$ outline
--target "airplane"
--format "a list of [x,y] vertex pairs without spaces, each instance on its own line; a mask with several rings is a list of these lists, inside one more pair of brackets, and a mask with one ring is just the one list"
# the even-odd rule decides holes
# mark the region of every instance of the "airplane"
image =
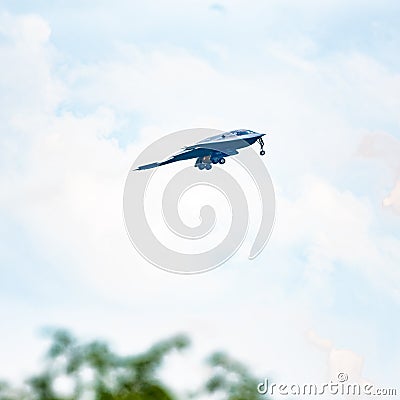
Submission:
[[196,158],[195,166],[200,170],[210,170],[213,164],[225,164],[225,157],[238,154],[237,150],[252,145],[257,141],[261,145],[260,156],[265,155],[264,146],[264,142],[262,138],[265,134],[261,134],[250,130],[240,129],[222,133],[215,136],[209,137],[200,141],[193,145],[184,147],[182,151],[163,161],[140,166],[134,170],[144,170],[153,168],[179,161]]

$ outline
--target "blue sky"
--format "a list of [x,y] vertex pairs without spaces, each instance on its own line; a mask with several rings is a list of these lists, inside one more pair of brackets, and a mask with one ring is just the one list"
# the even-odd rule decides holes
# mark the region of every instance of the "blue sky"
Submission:
[[[366,379],[378,384],[396,384],[400,366],[400,353],[396,346],[400,325],[396,319],[399,309],[400,144],[399,3],[395,1],[299,1],[250,1],[214,2],[173,0],[168,2],[87,2],[3,1],[0,11],[0,105],[1,249],[0,314],[5,322],[0,338],[3,367],[0,376],[16,378],[34,368],[43,343],[36,335],[43,325],[61,325],[73,329],[79,335],[106,337],[124,351],[136,351],[164,336],[184,330],[193,336],[195,346],[192,367],[210,350],[224,348],[248,362],[257,371],[288,380],[323,380],[338,367],[333,361],[341,348],[349,350],[339,364],[347,365],[357,379]],[[156,270],[135,253],[124,230],[121,207],[124,180],[138,152],[154,140],[172,131],[199,126],[225,130],[244,127],[268,133],[266,162],[277,191],[277,221],[270,243],[259,257],[250,263],[242,252],[216,271],[201,276],[179,277]],[[364,370],[353,370],[353,359],[359,356],[365,361]],[[178,369],[166,376],[179,388]]]

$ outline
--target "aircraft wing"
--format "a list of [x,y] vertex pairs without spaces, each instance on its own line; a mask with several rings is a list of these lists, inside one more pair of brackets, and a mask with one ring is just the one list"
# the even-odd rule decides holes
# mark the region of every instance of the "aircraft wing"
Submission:
[[237,154],[239,152],[235,149],[223,149],[223,151],[219,151],[205,148],[206,147],[200,147],[192,146],[186,148],[180,152],[163,161],[159,162],[155,162],[137,167],[137,168],[133,170],[145,170],[168,164],[183,160],[191,159],[195,158],[212,157],[214,156],[219,157],[226,157]]
[[159,166],[160,164],[157,162],[153,162],[155,163],[152,163],[140,166],[134,169],[134,171],[139,170],[144,170],[154,168]]
[[198,158],[200,156],[199,152],[200,153],[198,149],[186,149],[182,151],[161,162],[155,162],[137,167],[135,170],[144,170],[153,168],[171,163],[178,161],[190,159],[194,158]]
[[225,150],[221,150],[220,153],[224,155],[224,157],[230,156],[238,154],[238,151],[235,149],[223,149]]

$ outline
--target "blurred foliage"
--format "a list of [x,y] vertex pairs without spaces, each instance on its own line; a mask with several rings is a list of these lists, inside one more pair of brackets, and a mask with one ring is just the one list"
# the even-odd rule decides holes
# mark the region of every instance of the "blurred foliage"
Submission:
[[218,393],[222,395],[221,398],[229,400],[256,400],[260,399],[260,395],[258,394],[256,389],[259,382],[256,378],[254,378],[242,364],[232,359],[224,353],[214,353],[208,360],[209,365],[212,367],[213,373],[205,385],[205,391],[211,394]]
[[[104,400],[175,400],[179,398],[159,378],[159,372],[167,355],[174,351],[179,351],[188,347],[190,343],[188,338],[182,334],[157,343],[144,353],[137,355],[121,356],[112,351],[106,342],[96,340],[85,343],[78,340],[67,330],[58,329],[46,332],[50,335],[51,342],[45,356],[45,365],[43,371],[28,379],[22,388],[15,388],[0,380],[0,400],[79,400],[83,399]],[[215,353],[207,360],[210,371],[210,376],[206,383],[198,390],[186,398],[209,398],[225,400],[258,400],[262,397],[257,394],[257,388],[258,380],[251,375],[243,365],[231,359],[223,353]],[[62,380],[68,389],[60,390],[58,383]]]

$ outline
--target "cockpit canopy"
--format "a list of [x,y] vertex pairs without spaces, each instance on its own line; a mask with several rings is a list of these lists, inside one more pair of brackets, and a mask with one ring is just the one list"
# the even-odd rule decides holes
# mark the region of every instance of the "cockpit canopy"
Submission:
[[227,132],[225,132],[221,134],[204,139],[197,143],[204,143],[217,141],[222,140],[226,138],[231,138],[234,136],[240,136],[252,134],[256,134],[256,132],[250,130],[240,129],[239,130],[235,130]]
[[252,134],[256,133],[250,130],[246,130],[242,129],[241,130],[237,130],[230,132],[236,135],[237,136]]

